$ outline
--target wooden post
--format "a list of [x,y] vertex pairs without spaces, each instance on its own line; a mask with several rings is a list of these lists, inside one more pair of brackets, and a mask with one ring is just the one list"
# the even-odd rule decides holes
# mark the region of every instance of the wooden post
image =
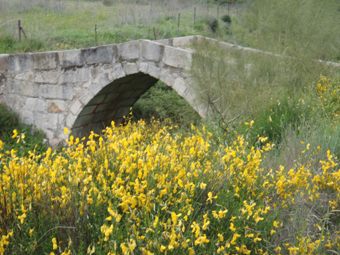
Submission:
[[19,42],[21,42],[21,22],[22,21],[18,20],[18,30]]
[[154,40],[158,39],[156,38],[156,34],[155,27],[153,27],[154,36]]
[[97,46],[98,45],[97,40],[97,26],[95,23],[95,45]]
[[218,1],[217,6],[217,19],[219,19],[219,8],[220,6]]
[[207,17],[209,17],[209,11],[210,7],[209,6],[209,2],[207,5]]
[[196,6],[194,9],[194,25],[195,27],[196,15]]
[[178,26],[177,30],[179,30],[180,24],[180,12],[178,15]]

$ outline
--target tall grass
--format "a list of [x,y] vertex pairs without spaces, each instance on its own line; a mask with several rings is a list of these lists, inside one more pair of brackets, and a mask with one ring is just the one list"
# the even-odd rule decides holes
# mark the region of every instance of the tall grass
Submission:
[[309,1],[299,0],[288,0],[284,1],[276,0],[252,0],[245,10],[241,23],[242,29],[234,30],[238,43],[243,43],[262,50],[270,51],[289,56],[308,59],[320,59],[335,60],[339,57],[340,37],[340,20],[339,11],[340,3],[335,0],[313,0]]

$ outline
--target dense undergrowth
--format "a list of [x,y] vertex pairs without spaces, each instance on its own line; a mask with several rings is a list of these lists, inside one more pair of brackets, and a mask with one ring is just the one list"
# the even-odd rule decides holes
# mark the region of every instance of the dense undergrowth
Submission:
[[[91,134],[86,147],[81,141],[70,136],[67,148],[60,154],[49,149],[41,155],[32,151],[27,156],[21,155],[22,150],[2,151],[1,156],[0,200],[1,210],[1,254],[176,254],[253,254],[315,254],[338,253],[340,249],[339,237],[340,175],[337,155],[339,148],[330,146],[338,136],[339,100],[340,83],[338,77],[327,78],[322,76],[319,81],[311,85],[296,103],[289,97],[286,102],[276,102],[276,106],[262,115],[244,124],[245,130],[240,126],[223,130],[213,126],[211,121],[185,131],[169,121],[161,123],[157,121],[132,123],[119,127],[107,127],[101,135]],[[288,155],[295,159],[279,162],[285,155],[288,125],[299,145]],[[333,137],[327,145],[327,138],[320,145],[312,136],[316,133]],[[296,118],[285,117],[286,112],[301,108],[301,114]],[[262,130],[263,127],[276,133],[281,132],[282,141]],[[315,126],[313,122],[317,117],[325,122]],[[25,146],[23,139],[13,136],[17,143]],[[320,130],[327,125],[329,130]]]
[[[37,153],[41,153],[47,149],[47,148],[43,140],[45,138],[45,134],[41,131],[29,125],[25,125],[20,122],[18,116],[9,110],[2,104],[0,104],[0,140],[4,143],[2,144],[4,152],[12,149],[17,150],[21,150],[24,155],[28,155],[29,150],[33,151],[35,149]],[[17,140],[13,139],[13,137],[17,139],[23,137],[25,141],[25,144],[17,143]],[[15,130],[15,134],[13,134],[13,130]]]

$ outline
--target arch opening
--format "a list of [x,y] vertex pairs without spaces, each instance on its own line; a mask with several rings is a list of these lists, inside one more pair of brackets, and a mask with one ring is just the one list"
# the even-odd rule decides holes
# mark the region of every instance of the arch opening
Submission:
[[107,126],[111,125],[111,122],[114,121],[118,125],[122,123],[124,119],[123,117],[127,115],[133,105],[139,98],[143,94],[159,80],[147,74],[141,73],[135,73],[115,80],[107,85],[96,94],[79,113],[72,127],[72,132],[73,136],[82,138],[88,136],[91,131],[99,133]]

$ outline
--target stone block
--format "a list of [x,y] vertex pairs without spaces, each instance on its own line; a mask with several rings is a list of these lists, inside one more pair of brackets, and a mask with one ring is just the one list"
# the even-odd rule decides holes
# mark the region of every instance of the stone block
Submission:
[[75,128],[87,125],[91,122],[92,122],[92,120],[94,116],[94,114],[89,114],[91,115],[87,115],[79,116],[74,123],[73,127],[75,127]]
[[139,71],[143,73],[147,73],[148,69],[148,63],[146,62],[141,62],[139,67]]
[[17,74],[15,77],[16,80],[34,81],[35,73],[31,71],[28,71],[28,72]]
[[54,69],[57,67],[58,54],[55,52],[44,52],[42,53],[36,53],[32,54],[33,62],[33,68],[37,70],[41,70]]
[[121,64],[116,64],[114,67],[112,74],[114,80],[121,78],[125,76],[126,76],[125,72]]
[[86,90],[81,95],[79,98],[80,102],[84,105],[87,105],[94,96],[92,93]]
[[79,116],[86,115],[94,113],[94,110],[98,107],[95,105],[91,106],[88,106],[84,107],[82,111],[80,112]]
[[70,51],[66,51],[58,52],[60,66],[63,68],[67,68],[71,67],[80,66],[84,65],[84,58],[82,53],[81,50],[68,50]]
[[12,55],[9,55],[8,59],[9,63],[9,69],[12,71],[26,71],[31,69],[31,65],[32,61],[31,56],[30,54],[16,54]]
[[47,99],[57,99],[72,100],[74,95],[73,87],[72,86],[60,85],[46,85],[44,84],[39,86],[39,96],[40,96]]
[[0,54],[0,70],[5,70],[5,71],[9,69],[9,55],[7,54]]
[[53,84],[57,84],[59,80],[59,73],[56,71],[46,71],[44,72],[43,72],[36,74],[35,78],[35,82],[40,83]]
[[163,39],[159,40],[153,41],[156,42],[163,45],[172,46],[172,39]]
[[43,114],[44,113],[38,113],[40,114],[35,114],[34,121],[35,126],[42,130],[46,132],[47,129],[54,131],[58,130],[57,129],[58,121],[58,114],[47,113]]
[[33,111],[29,109],[24,109],[26,110],[22,110],[19,116],[20,116],[20,121],[24,123],[29,125],[34,124],[34,116]]
[[116,48],[112,45],[107,45],[109,46],[104,46],[94,47],[87,49],[83,49],[82,51],[84,55],[85,60],[87,64],[107,63],[111,63],[113,60],[114,55],[116,55]]
[[180,78],[177,78],[172,86],[172,87],[179,95],[183,97],[184,94],[187,88],[186,89],[186,85],[184,79],[179,77]]
[[172,46],[175,47],[181,47],[186,46],[192,43],[196,38],[196,36],[187,36],[183,37],[177,37],[172,39]]
[[78,114],[81,110],[83,107],[83,106],[80,102],[79,100],[75,100],[71,105],[70,108],[71,113],[75,115],[79,115]]
[[64,130],[63,130],[65,126],[65,115],[61,114],[59,114],[58,119],[59,128],[62,129],[62,134],[64,134]]
[[[100,78],[99,81],[99,82],[101,86],[102,87],[103,87],[111,83],[113,79],[112,78],[112,74],[108,73],[103,73]],[[91,88],[91,85],[90,86]]]
[[57,113],[66,112],[68,111],[67,102],[66,100],[46,100],[46,108],[47,112],[53,113]]
[[95,95],[99,93],[97,92],[100,92],[102,88],[102,86],[98,84],[92,83],[89,88],[89,91],[93,94]]
[[77,116],[74,115],[70,113],[70,114],[67,115],[66,120],[66,126],[69,130],[70,129],[72,128],[75,121],[77,117]]
[[37,97],[38,95],[39,86],[38,84],[24,81],[20,81],[18,85],[18,94],[31,97]]
[[149,75],[157,79],[161,78],[160,77],[160,73],[161,71],[159,67],[154,63],[149,63],[148,72]]
[[192,55],[190,51],[171,47],[165,45],[163,57],[163,62],[164,64],[172,67],[181,68],[185,69],[190,70],[192,63]]
[[125,63],[125,72],[127,75],[137,73],[138,71],[137,64],[133,63]]
[[26,99],[25,108],[35,112],[42,112],[46,111],[46,104],[45,100],[38,98],[34,98],[30,97]]
[[25,104],[25,98],[19,95],[15,94],[7,94],[6,96],[2,97],[3,103],[12,110],[16,112],[20,112],[21,111]]
[[160,80],[169,86],[172,87],[172,86],[174,82],[177,77],[178,76],[174,74],[170,71],[172,70],[167,68],[163,68],[161,69]]
[[48,113],[46,114],[45,125],[46,129],[51,129],[49,130],[56,131],[58,128],[58,120],[59,114],[53,113]]
[[141,55],[144,59],[152,61],[159,62],[161,59],[162,52],[164,47],[164,45],[158,43],[145,40],[142,40],[141,43]]
[[118,53],[118,57],[122,60],[131,60],[138,59],[140,56],[140,45],[141,41],[132,41],[128,42],[120,44],[117,45]]
[[91,76],[91,72],[90,68],[80,68],[78,69],[65,71],[65,72],[61,77],[63,78],[61,79],[63,84],[67,84],[81,82],[86,82],[90,80]]

